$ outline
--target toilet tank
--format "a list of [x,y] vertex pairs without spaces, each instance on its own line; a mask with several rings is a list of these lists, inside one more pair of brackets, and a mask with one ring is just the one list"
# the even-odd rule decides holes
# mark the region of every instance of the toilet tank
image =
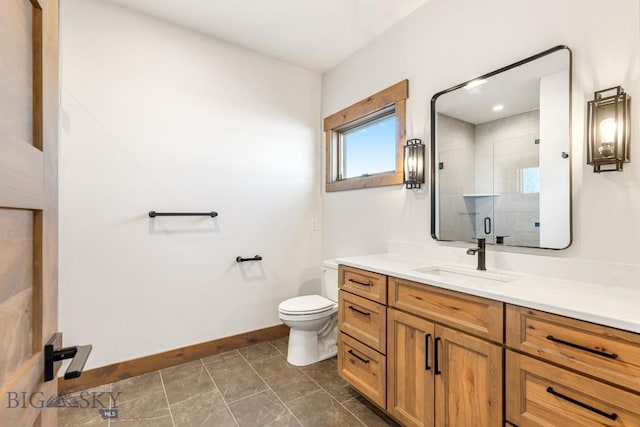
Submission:
[[339,285],[338,280],[338,265],[335,260],[331,259],[323,261],[321,271],[322,269],[322,275],[321,279],[322,281],[323,293],[325,297],[333,301],[338,302],[338,289]]

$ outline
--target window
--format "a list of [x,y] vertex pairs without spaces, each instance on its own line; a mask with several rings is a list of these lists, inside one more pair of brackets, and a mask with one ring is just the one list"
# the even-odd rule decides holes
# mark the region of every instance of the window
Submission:
[[539,167],[531,167],[527,168],[520,169],[520,193],[540,193],[540,174]]
[[408,81],[405,80],[324,119],[324,129],[326,133],[326,192],[399,184],[403,183],[402,164],[403,146],[405,142],[405,101],[408,96]]
[[372,119],[343,131],[338,130],[338,150],[341,155],[338,167],[338,176],[345,179],[370,176],[378,173],[393,172],[395,168],[396,125],[395,108],[386,113],[378,115]]

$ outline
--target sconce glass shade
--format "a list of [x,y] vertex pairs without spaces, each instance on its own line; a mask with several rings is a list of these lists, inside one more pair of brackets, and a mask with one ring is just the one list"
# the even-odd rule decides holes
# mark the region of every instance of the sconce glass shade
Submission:
[[587,163],[594,166],[594,172],[622,171],[624,162],[630,162],[630,105],[631,99],[629,95],[625,93],[622,87],[619,86],[595,92],[593,100],[588,102],[587,139]]
[[425,181],[425,164],[424,160],[425,156],[425,147],[420,139],[415,138],[413,139],[409,139],[404,147],[404,183],[407,189],[421,188],[421,186]]

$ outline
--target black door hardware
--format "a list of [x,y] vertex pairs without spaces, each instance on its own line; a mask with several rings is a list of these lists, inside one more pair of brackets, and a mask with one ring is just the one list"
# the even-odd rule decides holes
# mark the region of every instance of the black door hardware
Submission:
[[576,405],[605,417],[612,420],[616,420],[618,416],[616,413],[608,413],[593,407],[556,391],[550,386],[545,391],[553,395]]
[[253,256],[255,257],[249,258],[244,258],[240,256],[237,256],[236,258],[236,262],[240,263],[248,261],[260,261],[263,259],[262,256],[258,255]]
[[370,283],[366,283],[362,282],[352,279],[348,279],[348,281],[356,284],[364,286],[370,287],[373,285]]
[[72,362],[67,369],[64,376],[65,380],[79,377],[81,374],[92,349],[92,345],[76,346],[65,347],[58,349],[54,349],[55,342],[62,337],[59,332],[54,334],[44,347],[44,362],[45,366],[44,379],[45,382],[53,380],[55,376],[54,367],[54,362],[72,358]]
[[147,214],[152,218],[159,216],[207,216],[214,217],[218,216],[218,213],[214,211],[208,212],[161,212],[151,211]]
[[489,234],[491,234],[491,218],[489,217],[485,217],[484,220],[484,233],[488,235]]
[[429,339],[431,338],[431,334],[429,333],[430,334],[425,334],[425,371],[429,371],[431,368],[428,363],[429,343]]
[[370,316],[370,313],[365,312],[358,309],[352,306],[347,307],[351,310],[356,312],[362,315],[366,316]]
[[350,354],[361,361],[366,364],[368,364],[370,361],[359,356],[352,351],[354,350],[348,350],[349,355]]
[[441,338],[440,337],[436,337],[434,341],[434,375],[438,375],[442,373],[439,369],[439,349],[438,344],[441,340]]
[[604,357],[612,359],[617,359],[619,355],[612,353],[608,353],[590,348],[559,339],[551,335],[547,335],[546,339],[551,341],[588,352]]

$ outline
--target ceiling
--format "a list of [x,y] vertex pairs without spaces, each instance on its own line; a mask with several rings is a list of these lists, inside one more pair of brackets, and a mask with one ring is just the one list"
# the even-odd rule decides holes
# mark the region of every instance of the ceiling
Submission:
[[[535,60],[490,77],[482,84],[470,89],[463,87],[441,95],[436,102],[437,112],[476,125],[535,110],[539,108],[540,88],[540,78],[563,71],[568,71],[570,66],[570,57],[567,49],[562,49]],[[502,109],[498,111],[492,109],[497,105],[502,105]]]
[[321,73],[325,72],[404,18],[428,0],[227,0],[107,0],[176,24],[193,29],[254,51]]

